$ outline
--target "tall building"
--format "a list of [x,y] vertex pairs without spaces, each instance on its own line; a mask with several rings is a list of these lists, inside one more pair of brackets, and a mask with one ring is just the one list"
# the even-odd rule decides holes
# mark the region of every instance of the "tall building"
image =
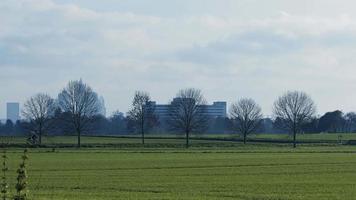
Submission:
[[[210,118],[226,118],[227,116],[227,103],[225,102],[214,102],[212,105],[202,105],[202,107],[204,106],[204,113]],[[176,98],[170,103],[172,104],[157,104],[154,101],[150,102],[150,106],[154,106],[155,108],[155,113],[161,123],[165,123],[164,122],[169,116],[169,110],[171,105],[174,105],[174,103],[180,100]]]
[[212,118],[226,118],[227,116],[227,103],[225,102],[213,102],[213,104],[211,105],[205,105],[205,109],[204,110],[206,115]]
[[104,116],[106,117],[106,110],[105,101],[103,96],[100,96],[99,99],[100,106],[100,110],[99,113]]
[[11,120],[14,124],[15,123],[19,120],[20,120],[20,110],[19,106],[20,107],[19,103],[13,102],[9,103],[7,103],[7,120]]

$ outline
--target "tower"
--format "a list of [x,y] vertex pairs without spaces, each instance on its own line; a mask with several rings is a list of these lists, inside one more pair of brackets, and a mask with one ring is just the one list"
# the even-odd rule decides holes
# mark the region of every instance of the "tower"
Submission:
[[9,102],[11,103],[7,103],[7,120],[11,120],[14,124],[15,123],[19,120],[20,120],[20,108],[19,103],[15,102]]

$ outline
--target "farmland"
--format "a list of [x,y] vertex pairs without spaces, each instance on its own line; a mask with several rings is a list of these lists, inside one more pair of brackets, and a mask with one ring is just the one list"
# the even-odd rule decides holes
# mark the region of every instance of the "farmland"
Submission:
[[[352,146],[332,144],[302,144],[296,149],[291,148],[289,144],[252,144],[244,145],[239,142],[224,142],[192,140],[193,146],[189,149],[174,147],[167,147],[163,145],[168,139],[148,139],[147,143],[153,145],[146,148],[139,147],[140,139],[106,138],[83,137],[83,144],[104,144],[108,143],[121,144],[133,144],[137,146],[122,146],[123,148],[98,147],[75,149],[77,148],[31,148],[29,155],[29,191],[32,199],[189,199],[314,199],[355,199],[356,193],[356,147]],[[8,176],[12,189],[15,183],[16,170],[21,154],[21,148],[10,147],[8,150],[10,171]],[[52,142],[64,144],[75,143],[75,137],[45,138],[46,143]],[[21,143],[23,138],[1,138],[5,140]],[[176,138],[167,141],[174,144],[184,142]]]
[[[141,147],[141,139],[139,135],[130,135],[126,136],[100,136],[96,137],[90,136],[83,136],[81,140],[83,145],[86,145],[91,147],[96,146],[102,147],[102,146],[125,147]],[[227,147],[225,146],[240,146],[240,144],[235,141],[243,139],[237,134],[212,134],[206,135],[196,134],[192,136],[192,145],[197,147],[206,146]],[[322,143],[322,142],[334,144],[339,143],[339,139],[345,143],[346,143],[350,140],[356,140],[356,134],[348,133],[337,134],[333,133],[322,133],[320,134],[304,134],[298,135],[297,140],[301,142],[316,143]],[[152,134],[146,136],[146,147],[180,147],[184,145],[184,136],[180,135],[164,135]],[[48,136],[43,138],[43,144],[46,146],[63,146],[67,147],[76,145],[77,140],[77,136]],[[292,139],[291,135],[285,134],[260,134],[248,136],[249,140],[257,142],[262,141],[268,141],[277,143],[281,141],[286,142],[291,141]],[[22,137],[10,137],[0,137],[0,144],[18,145],[22,145],[26,144],[26,138]]]

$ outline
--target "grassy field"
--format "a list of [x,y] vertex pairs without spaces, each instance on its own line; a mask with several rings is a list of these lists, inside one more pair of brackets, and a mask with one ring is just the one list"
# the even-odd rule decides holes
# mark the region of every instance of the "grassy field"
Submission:
[[[356,140],[356,134],[352,133],[322,133],[318,134],[298,134],[297,138],[302,141],[313,140],[321,140],[338,141],[340,135],[342,140]],[[258,135],[252,136],[252,138],[275,139],[292,139],[292,136],[287,134],[260,134]]]
[[[288,147],[280,147],[260,145],[256,146],[247,145],[242,147],[214,150],[195,148],[189,150],[179,149],[128,149],[124,150],[96,148],[88,149],[62,149],[51,152],[47,149],[30,149],[28,170],[31,199],[94,199],[235,199],[249,199],[253,200],[268,199],[310,199],[314,200],[325,199],[356,199],[356,148],[349,146],[302,146],[295,150]],[[9,149],[11,175],[7,178],[12,179],[11,186],[15,185],[15,172],[20,156],[20,149]]]
[[[132,147],[139,146],[141,142],[141,139],[139,135],[133,136],[132,135],[125,138],[121,137],[82,137],[82,144],[90,146],[101,146]],[[241,139],[240,135],[236,134],[221,134],[199,135],[192,135],[192,144],[198,146],[236,146],[236,142],[232,141],[217,141],[220,139]],[[341,140],[345,142],[349,140],[356,140],[356,134],[344,133],[342,134],[326,133],[320,134],[299,134],[296,139],[301,142],[318,142],[323,141],[331,143],[339,143],[339,135],[341,135]],[[175,135],[147,135],[148,139],[146,139],[147,146],[158,147],[175,147],[184,146],[185,142],[184,137]],[[77,142],[77,136],[53,136],[51,137],[43,137],[43,144],[51,146],[60,145],[75,145]],[[257,135],[250,135],[249,140],[274,140],[291,141],[292,139],[291,135],[285,134],[261,134]],[[26,144],[26,138],[22,137],[0,137],[0,144]]]
[[[147,140],[147,145],[143,149],[138,138],[88,137],[82,137],[82,143],[92,147],[78,149],[74,147],[76,143],[76,137],[72,136],[65,137],[44,137],[44,144],[58,144],[73,145],[73,148],[30,148],[28,169],[29,179],[29,187],[31,199],[40,200],[56,199],[54,200],[77,199],[103,200],[110,199],[207,199],[290,200],[309,199],[313,200],[346,199],[356,199],[356,146],[340,145],[336,143],[320,144],[300,144],[297,149],[293,149],[290,144],[279,144],[257,143],[244,145],[240,142],[232,141],[206,140],[192,139],[192,148],[184,149],[184,140],[179,138],[163,139],[152,138]],[[19,163],[22,149],[12,147],[8,149],[10,171],[8,176],[10,187],[14,189],[16,174],[16,170]],[[24,144],[25,139],[21,137],[1,137],[1,143]],[[335,134],[310,135],[306,139],[335,140]],[[265,138],[280,139],[281,135],[265,135]],[[353,135],[345,135],[345,137],[353,139]],[[219,138],[211,135],[203,137],[214,138]],[[257,138],[262,136],[252,136]]]

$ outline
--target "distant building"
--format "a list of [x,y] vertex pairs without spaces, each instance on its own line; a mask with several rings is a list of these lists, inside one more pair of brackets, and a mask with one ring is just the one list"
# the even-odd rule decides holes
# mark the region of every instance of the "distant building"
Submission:
[[[215,102],[211,105],[202,105],[205,114],[210,118],[226,118],[227,116],[227,103],[225,102]],[[161,123],[164,123],[165,120],[169,118],[169,110],[171,105],[174,105],[174,103],[180,100],[176,98],[170,103],[172,104],[156,104],[156,102],[154,101],[150,102],[150,105],[155,107],[155,113]]]
[[9,103],[7,103],[7,120],[11,120],[14,124],[19,120],[20,120],[20,107],[19,103],[13,102]]
[[226,118],[227,116],[227,103],[225,102],[213,102],[213,104],[211,105],[205,105],[205,109],[204,110],[206,115],[212,118]]
[[103,96],[100,96],[99,99],[100,106],[100,110],[99,113],[104,116],[106,117],[106,110],[105,101]]

